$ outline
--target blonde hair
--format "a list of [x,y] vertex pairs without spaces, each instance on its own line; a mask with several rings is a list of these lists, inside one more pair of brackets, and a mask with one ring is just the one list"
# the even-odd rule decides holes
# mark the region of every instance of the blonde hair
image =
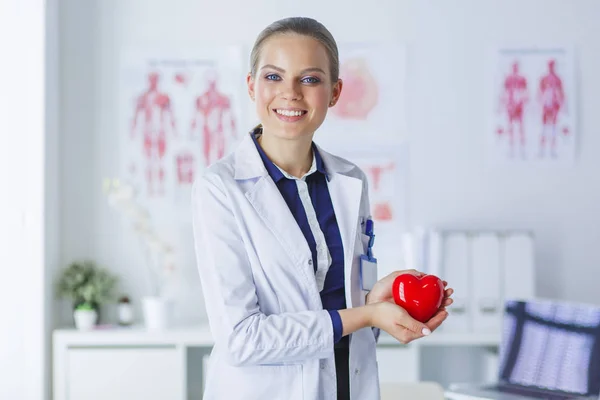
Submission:
[[333,83],[337,82],[339,77],[339,58],[337,45],[332,35],[326,27],[319,22],[311,18],[303,17],[290,17],[273,22],[262,31],[258,36],[251,51],[250,62],[250,72],[252,77],[256,77],[258,62],[260,56],[260,52],[265,41],[274,35],[292,33],[311,37],[319,41],[324,47],[329,59],[331,79]]

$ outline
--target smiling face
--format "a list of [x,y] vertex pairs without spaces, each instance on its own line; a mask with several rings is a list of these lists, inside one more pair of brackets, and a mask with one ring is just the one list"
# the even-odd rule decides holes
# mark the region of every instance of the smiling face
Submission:
[[324,120],[329,107],[335,104],[341,91],[342,81],[332,82],[329,60],[324,46],[317,40],[311,37],[295,34],[277,34],[264,41],[261,49],[255,76],[248,75],[247,79],[249,94],[254,99],[258,116],[266,133],[284,139],[312,138],[314,133]]

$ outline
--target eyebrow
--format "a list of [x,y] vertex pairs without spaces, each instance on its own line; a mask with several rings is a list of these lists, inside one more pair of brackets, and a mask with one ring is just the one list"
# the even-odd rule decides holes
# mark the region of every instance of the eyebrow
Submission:
[[[323,69],[316,67],[310,67],[301,71],[301,75],[307,72],[320,72],[324,74],[326,73]],[[262,70],[268,68],[273,69],[279,72],[283,73],[287,72],[285,70],[281,68],[271,64],[267,64],[260,68]]]

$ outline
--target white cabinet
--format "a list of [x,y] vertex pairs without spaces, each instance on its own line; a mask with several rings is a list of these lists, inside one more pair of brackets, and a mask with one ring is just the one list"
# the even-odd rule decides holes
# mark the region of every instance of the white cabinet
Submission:
[[[164,331],[149,331],[138,327],[94,330],[87,332],[80,332],[73,329],[55,330],[53,337],[53,374],[54,400],[195,400],[201,398],[207,356],[214,343],[207,325],[181,329],[172,329]],[[432,380],[445,384],[451,381],[471,381],[479,378],[482,367],[475,362],[480,356],[466,358],[464,354],[480,351],[486,357],[485,349],[496,349],[499,343],[499,334],[467,334],[434,332],[430,337],[424,338],[404,346],[383,331],[380,336],[377,354],[380,382],[385,383],[399,383]]]
[[188,397],[199,398],[197,394],[202,389],[195,386],[193,381],[188,385],[188,374],[201,375],[201,366],[198,372],[189,370],[189,352],[190,347],[210,350],[213,343],[208,326],[176,329],[164,331],[149,331],[141,327],[105,329],[82,332],[72,329],[60,329],[53,332],[53,400],[188,400]]
[[97,347],[85,348],[72,348],[67,352],[66,367],[68,372],[66,393],[68,400],[121,400],[140,399],[149,400],[184,399],[184,367],[180,352],[173,346],[161,348],[146,347],[116,348]]

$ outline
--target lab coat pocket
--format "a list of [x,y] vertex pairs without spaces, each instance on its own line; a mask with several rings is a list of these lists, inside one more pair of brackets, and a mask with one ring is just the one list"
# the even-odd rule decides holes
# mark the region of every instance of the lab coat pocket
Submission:
[[264,365],[237,367],[230,367],[232,372],[223,375],[229,383],[225,386],[228,387],[227,399],[254,400],[261,400],[273,398],[289,400],[303,400],[303,371],[302,364],[272,364],[270,365]]

